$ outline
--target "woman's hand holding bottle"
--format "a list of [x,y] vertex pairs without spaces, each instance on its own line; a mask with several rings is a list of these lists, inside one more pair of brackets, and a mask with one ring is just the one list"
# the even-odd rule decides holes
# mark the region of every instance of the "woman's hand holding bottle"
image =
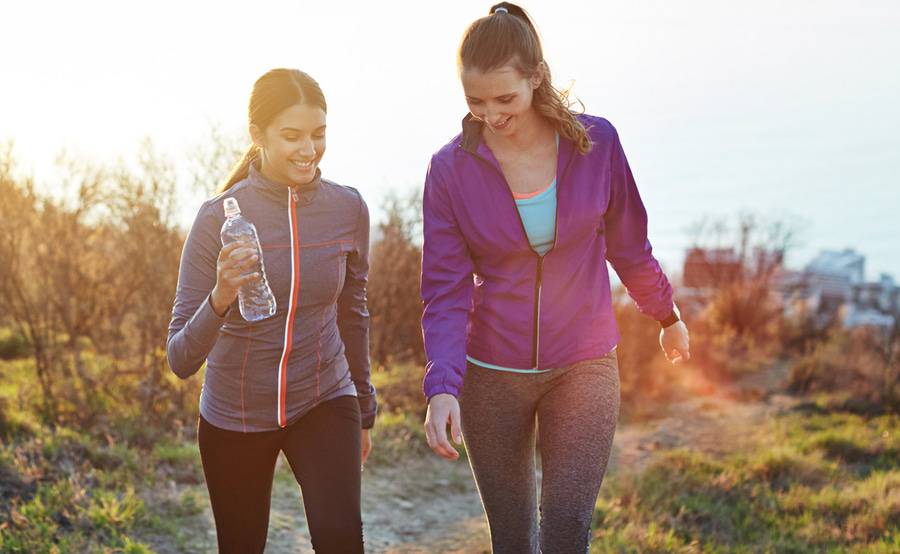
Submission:
[[217,261],[217,274],[216,285],[212,291],[210,299],[213,310],[222,316],[237,297],[239,288],[244,285],[260,279],[259,272],[245,273],[250,269],[254,268],[258,259],[257,249],[250,242],[236,241],[225,245],[220,251]]

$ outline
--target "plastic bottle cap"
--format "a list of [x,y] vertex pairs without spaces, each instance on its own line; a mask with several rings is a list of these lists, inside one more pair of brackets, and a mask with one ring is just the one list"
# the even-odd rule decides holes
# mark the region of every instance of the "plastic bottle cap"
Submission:
[[236,199],[232,197],[224,199],[224,212],[226,217],[232,217],[240,214],[241,212],[240,208]]

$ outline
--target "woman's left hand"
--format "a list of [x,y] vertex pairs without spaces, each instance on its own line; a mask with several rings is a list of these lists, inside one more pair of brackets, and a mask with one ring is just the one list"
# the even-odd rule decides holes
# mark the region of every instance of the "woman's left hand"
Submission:
[[689,343],[689,335],[688,330],[683,321],[679,321],[663,329],[660,334],[660,344],[667,359],[674,364],[690,360]]
[[370,429],[361,429],[361,453],[362,451],[361,460],[361,464],[363,467],[372,449],[372,442],[370,434]]

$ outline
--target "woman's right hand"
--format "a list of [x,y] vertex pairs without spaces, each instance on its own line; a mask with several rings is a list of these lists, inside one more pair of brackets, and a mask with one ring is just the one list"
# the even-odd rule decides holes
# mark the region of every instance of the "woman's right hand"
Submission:
[[459,458],[459,453],[451,445],[447,438],[446,427],[449,419],[453,439],[456,444],[462,444],[460,417],[460,409],[457,398],[450,394],[443,393],[434,395],[429,402],[424,427],[428,444],[433,451],[444,458],[450,460],[455,460]]
[[235,241],[223,247],[220,251],[217,261],[217,280],[210,299],[213,310],[218,314],[224,314],[229,306],[234,302],[242,285],[258,280],[260,276],[259,272],[245,273],[250,269],[254,267],[258,259],[257,249],[251,243],[243,241]]

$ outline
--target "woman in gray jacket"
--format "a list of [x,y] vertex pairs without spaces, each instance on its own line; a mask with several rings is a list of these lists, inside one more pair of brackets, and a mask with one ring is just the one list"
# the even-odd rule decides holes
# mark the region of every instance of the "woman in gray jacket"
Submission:
[[[375,392],[370,380],[366,294],[369,224],[368,209],[357,190],[322,179],[318,166],[325,149],[326,101],[316,81],[299,70],[274,69],[256,81],[249,103],[249,128],[253,143],[216,195],[202,204],[184,246],[167,347],[170,366],[180,378],[189,378],[206,362],[200,409],[198,440],[221,552],[262,552],[265,547],[273,472],[279,452],[284,452],[302,491],[312,542],[317,552],[363,552],[360,506],[360,468],[372,447],[369,435],[376,413]],[[253,222],[258,231],[266,276],[276,300],[276,315],[254,323],[243,320],[236,301],[239,287],[258,279],[256,248],[239,241],[223,247],[219,233],[225,218],[223,206],[225,198],[236,198],[244,217]]]

